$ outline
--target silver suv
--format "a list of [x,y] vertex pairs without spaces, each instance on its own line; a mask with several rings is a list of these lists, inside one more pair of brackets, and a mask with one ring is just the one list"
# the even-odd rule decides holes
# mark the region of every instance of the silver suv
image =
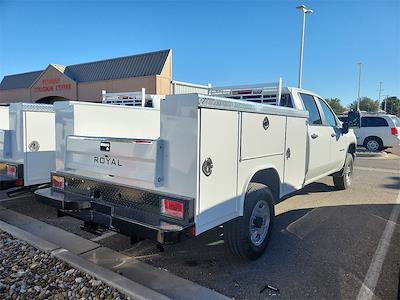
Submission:
[[[393,115],[383,114],[363,113],[361,119],[361,127],[353,130],[355,134],[357,139],[357,143],[359,146],[363,146],[369,151],[375,152],[376,151],[380,151],[386,148],[394,147],[400,145],[400,119]],[[339,116],[339,118],[342,122],[346,121],[347,116]]]

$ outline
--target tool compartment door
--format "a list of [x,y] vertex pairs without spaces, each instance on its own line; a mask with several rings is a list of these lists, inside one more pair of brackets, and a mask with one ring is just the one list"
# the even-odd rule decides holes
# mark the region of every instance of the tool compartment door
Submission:
[[197,208],[196,233],[198,234],[219,225],[236,216],[237,208],[237,195],[236,191],[237,181],[238,153],[239,119],[239,113],[235,111],[228,111],[212,109],[200,109],[200,147],[199,180],[200,184]]
[[25,157],[24,166],[24,181],[25,185],[31,185],[50,182],[50,171],[54,170],[55,164],[55,114],[51,112],[37,112],[28,111],[23,112],[24,118],[24,153]]
[[306,170],[306,161],[307,139],[307,126],[305,118],[288,117],[286,127],[286,138],[285,161],[284,182],[283,191],[284,195],[290,193],[303,187]]

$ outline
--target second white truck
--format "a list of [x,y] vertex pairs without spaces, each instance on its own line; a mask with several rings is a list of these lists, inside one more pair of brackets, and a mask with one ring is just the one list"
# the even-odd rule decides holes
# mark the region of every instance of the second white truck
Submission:
[[[201,234],[210,229],[223,224],[225,241],[233,253],[243,258],[254,259],[262,255],[269,241],[274,221],[274,203],[284,196],[294,192],[325,176],[332,175],[336,188],[345,189],[351,185],[356,145],[356,138],[346,122],[343,126],[326,102],[315,93],[295,88],[271,88],[264,85],[214,89],[213,95],[189,94],[167,96],[161,102],[160,110],[140,108],[144,113],[138,114],[138,108],[97,104],[66,102],[55,104],[57,136],[56,157],[56,171],[51,175],[53,187],[35,191],[37,199],[59,208],[60,213],[82,219],[87,226],[101,226],[127,235],[151,239],[161,244],[173,243]],[[359,126],[359,117],[351,114],[352,126]]]

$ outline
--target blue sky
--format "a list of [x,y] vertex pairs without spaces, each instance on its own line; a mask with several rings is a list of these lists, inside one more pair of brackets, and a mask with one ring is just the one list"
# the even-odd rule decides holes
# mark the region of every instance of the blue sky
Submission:
[[5,75],[43,69],[50,63],[67,65],[169,48],[173,49],[173,78],[177,80],[218,85],[270,82],[282,77],[285,85],[297,85],[301,15],[294,7],[302,3],[314,10],[314,14],[307,16],[303,76],[303,88],[310,89],[326,97],[339,97],[345,105],[357,97],[357,62],[363,62],[361,95],[378,98],[378,82],[383,81],[384,94],[400,96],[400,0],[362,1],[167,1],[22,1],[0,0],[0,79]]

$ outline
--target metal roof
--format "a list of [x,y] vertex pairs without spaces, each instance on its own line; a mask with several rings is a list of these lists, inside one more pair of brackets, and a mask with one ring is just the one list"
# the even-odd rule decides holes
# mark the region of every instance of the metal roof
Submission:
[[26,73],[11,75],[4,76],[4,77],[0,84],[0,90],[17,89],[30,87],[33,83],[40,75],[43,71],[42,69],[41,71],[37,71]]
[[[58,70],[77,82],[86,82],[108,80],[124,78],[148,76],[161,74],[161,73],[171,49],[141,54],[98,61],[68,66],[57,65],[53,64]],[[29,88],[44,70],[34,72],[19,74],[5,76],[0,84],[0,90],[16,89],[21,88]]]

